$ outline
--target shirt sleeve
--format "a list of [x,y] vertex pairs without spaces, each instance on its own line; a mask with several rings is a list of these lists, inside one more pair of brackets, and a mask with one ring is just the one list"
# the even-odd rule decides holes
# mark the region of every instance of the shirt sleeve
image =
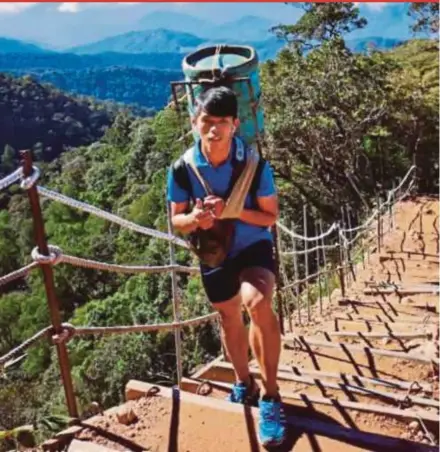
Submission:
[[266,161],[262,170],[261,174],[259,187],[257,191],[257,197],[261,197],[270,196],[276,194],[276,188],[273,175],[273,170],[270,166],[268,162]]
[[173,173],[173,169],[171,166],[168,171],[167,186],[167,200],[170,202],[180,203],[190,201],[190,194],[185,190],[180,187],[175,180]]

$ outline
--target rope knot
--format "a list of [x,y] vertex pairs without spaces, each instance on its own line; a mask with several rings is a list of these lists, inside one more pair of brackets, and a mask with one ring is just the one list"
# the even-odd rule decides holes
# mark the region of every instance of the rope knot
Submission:
[[72,324],[68,323],[62,323],[61,327],[63,328],[59,334],[52,334],[51,339],[52,340],[52,344],[58,344],[67,343],[75,334],[76,329],[75,328]]
[[21,180],[20,187],[27,190],[33,187],[39,178],[40,176],[40,171],[38,167],[34,166],[32,166],[33,171],[31,175],[27,177],[24,177],[22,172],[21,175]]
[[43,255],[39,253],[38,247],[36,247],[32,250],[31,255],[32,259],[40,264],[46,264],[55,265],[61,262],[63,253],[59,247],[48,244],[49,256]]
[[212,393],[213,389],[213,387],[211,383],[207,380],[204,380],[206,381],[202,381],[197,387],[196,392],[197,395],[207,396]]

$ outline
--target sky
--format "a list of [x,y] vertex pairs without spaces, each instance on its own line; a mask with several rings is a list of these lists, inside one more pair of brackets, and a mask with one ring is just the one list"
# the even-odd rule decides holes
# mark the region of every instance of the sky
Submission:
[[[76,13],[82,10],[97,8],[107,8],[128,7],[142,4],[142,2],[86,2],[88,3],[80,2],[71,2],[55,3],[54,1],[53,5],[56,5],[56,10],[63,13]],[[39,3],[37,2],[2,2],[0,5],[0,14],[19,14],[25,10],[33,7]],[[392,3],[385,2],[370,2],[366,3],[354,2],[357,6],[361,5],[367,9],[374,11],[380,11]],[[190,4],[190,2],[169,2],[169,4],[185,9],[185,6]],[[163,5],[163,3],[156,3],[152,2],[152,4],[156,6]]]
[[[217,24],[233,21],[247,15],[256,15],[273,21],[273,25],[295,23],[302,13],[302,9],[281,2],[277,3],[267,2],[202,3],[184,2],[117,2],[113,3],[97,2],[81,3],[77,2],[49,3],[25,2],[2,2],[0,6],[0,37],[8,37],[45,45],[51,48],[64,48],[70,45],[87,42],[137,29],[136,24],[142,17],[154,11],[181,12]],[[357,3],[363,16],[369,21],[366,29],[354,32],[352,38],[378,36],[392,38],[405,39],[409,37],[407,12],[408,4],[389,2],[376,2],[372,3]],[[81,32],[77,33],[80,26]]]

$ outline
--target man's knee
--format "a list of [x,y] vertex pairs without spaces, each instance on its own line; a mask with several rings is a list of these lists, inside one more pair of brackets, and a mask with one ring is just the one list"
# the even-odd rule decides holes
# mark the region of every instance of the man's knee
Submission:
[[236,325],[242,323],[242,317],[240,301],[240,296],[235,297],[226,301],[214,304],[213,306],[215,310],[219,313],[220,317],[220,321],[223,327],[227,328],[227,327]]
[[247,310],[252,320],[259,322],[265,320],[272,309],[271,305],[272,301],[272,295],[274,283],[274,275],[270,272],[262,268],[252,268],[244,271],[242,274],[241,292],[243,305]]

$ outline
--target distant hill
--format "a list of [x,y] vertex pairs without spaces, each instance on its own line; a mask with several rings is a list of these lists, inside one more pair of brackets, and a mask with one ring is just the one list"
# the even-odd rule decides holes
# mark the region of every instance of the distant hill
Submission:
[[19,53],[31,53],[36,54],[47,53],[48,51],[36,45],[22,41],[8,38],[0,37],[0,54]]
[[402,40],[390,38],[376,37],[365,37],[367,38],[362,38],[350,40],[347,40],[347,45],[352,51],[357,52],[364,52],[370,49],[386,50],[391,49],[402,43]]
[[150,30],[159,28],[189,33],[198,36],[202,37],[210,41],[214,40],[225,39],[229,42],[233,40],[242,42],[247,40],[256,41],[262,41],[269,37],[269,29],[276,24],[274,21],[255,15],[246,15],[238,19],[217,25],[209,20],[203,20],[188,14],[168,11],[156,11],[146,15],[139,20],[136,27],[141,30],[150,29]]
[[[212,29],[209,38],[205,38],[188,33],[167,29],[136,31],[112,37],[84,46],[73,48],[69,51],[78,54],[85,54],[98,55],[104,52],[116,52],[128,54],[144,54],[155,53],[159,54],[163,52],[176,54],[189,52],[203,46],[221,44],[241,44],[253,46],[257,51],[262,61],[275,57],[277,53],[286,43],[283,39],[278,38],[268,33],[270,22],[255,16],[247,16],[237,21],[225,24],[220,27]],[[381,37],[367,37],[361,39],[347,40],[347,47],[356,52],[364,52],[371,48],[382,50],[388,50],[401,43],[401,40]],[[257,36],[265,34],[265,38],[255,39]],[[267,32],[261,32],[265,26]]]
[[78,55],[70,53],[57,53],[12,53],[4,54],[0,53],[0,71],[16,70],[40,70],[44,69],[65,70],[76,70],[94,68],[104,68],[116,66],[124,66],[156,69],[179,70],[181,66],[182,54],[176,53],[124,53],[106,52],[93,55]]
[[273,38],[273,34],[268,31],[275,25],[273,21],[261,17],[249,15],[234,21],[226,23],[211,29],[209,35],[217,39],[224,38],[229,40],[250,41],[261,41],[269,38]]
[[206,40],[191,34],[164,29],[154,29],[156,30],[135,31],[108,38],[88,45],[71,48],[69,52],[80,54],[96,54],[104,52],[137,53],[181,53],[193,50]]
[[170,11],[154,11],[145,15],[139,19],[135,27],[138,30],[148,30],[163,29],[172,30],[185,33],[196,34],[203,37],[215,28],[214,24],[212,22],[200,19],[191,15],[183,13]]
[[181,73],[177,71],[169,71],[124,67],[113,67],[109,68],[93,68],[77,70],[65,70],[61,71],[45,70],[30,72],[32,76],[42,82],[50,83],[62,90],[70,93],[94,97],[96,99],[112,101],[132,105],[137,105],[147,108],[151,114],[161,109],[170,99],[171,93],[170,82],[182,79]]
[[113,114],[105,109],[102,105],[95,105],[91,100],[81,100],[50,87],[42,85],[29,76],[18,78],[6,75],[0,73],[0,156],[4,153],[6,145],[8,145],[8,163],[2,158],[1,171],[8,171],[8,166],[14,167],[18,160],[16,150],[33,148],[36,159],[48,161],[56,157],[63,151],[69,148],[92,143],[100,138],[113,120]]

